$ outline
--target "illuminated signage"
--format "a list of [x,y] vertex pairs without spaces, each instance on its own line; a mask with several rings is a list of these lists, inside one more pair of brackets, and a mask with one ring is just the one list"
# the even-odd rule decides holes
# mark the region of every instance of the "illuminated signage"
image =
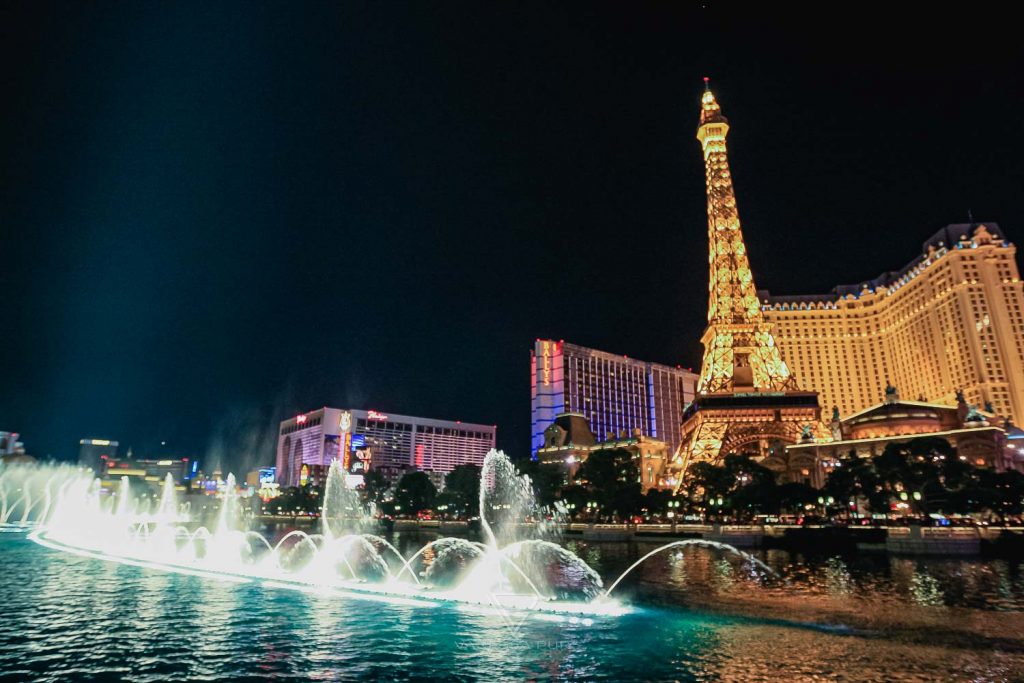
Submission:
[[[84,445],[104,446],[108,446],[112,443],[108,440],[103,440],[95,439],[89,440],[87,439],[80,442]],[[16,438],[18,434],[14,434],[14,438]]]
[[352,433],[345,431],[341,452],[343,470],[348,471],[351,463],[351,447]]
[[342,466],[345,471],[349,469],[351,457],[352,432],[350,431],[352,422],[351,413],[346,411],[341,414],[340,419],[339,426],[342,433],[342,438],[340,446],[340,457]]
[[[353,464],[352,471],[368,471],[371,469],[372,461],[372,453],[371,449],[357,449],[354,451],[355,461]],[[361,467],[356,466],[361,464]]]
[[552,362],[552,348],[555,344],[549,341],[544,341],[542,344],[542,370],[543,384],[546,386],[550,386],[551,382]]
[[374,410],[369,410],[367,413],[367,419],[377,421],[385,421],[388,419],[388,415],[380,413]]
[[302,414],[303,415],[298,415],[296,418],[296,423],[299,424],[304,424],[307,420],[308,419],[306,415]]
[[309,470],[308,466],[304,464],[301,468],[300,473],[300,486],[305,486],[309,479]]
[[159,466],[169,466],[173,464],[173,460],[161,460],[157,462],[158,467]]

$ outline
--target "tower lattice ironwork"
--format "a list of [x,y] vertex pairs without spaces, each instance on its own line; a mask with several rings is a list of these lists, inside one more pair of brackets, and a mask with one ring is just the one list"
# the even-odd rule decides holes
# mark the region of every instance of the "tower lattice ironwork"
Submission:
[[702,145],[705,164],[707,201],[710,276],[709,280],[708,325],[702,339],[705,349],[698,391],[702,393],[718,393],[738,391],[768,392],[797,390],[796,381],[781,356],[770,327],[763,317],[743,239],[725,142],[730,127],[706,81],[697,136]]
[[690,462],[716,461],[723,452],[754,451],[764,464],[781,472],[788,467],[783,444],[796,442],[809,424],[814,435],[822,434],[817,394],[800,390],[777,345],[770,324],[765,320],[757,294],[740,225],[726,145],[729,124],[705,79],[697,138],[701,142],[705,164],[708,224],[709,272],[708,323],[701,341],[705,348],[697,396],[684,415],[683,443],[674,461],[678,487]]

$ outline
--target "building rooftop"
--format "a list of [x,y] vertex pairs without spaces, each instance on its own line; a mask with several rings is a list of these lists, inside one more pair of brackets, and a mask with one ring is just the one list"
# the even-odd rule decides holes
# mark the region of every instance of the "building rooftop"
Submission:
[[1003,232],[997,223],[972,223],[950,224],[936,232],[922,244],[922,254],[899,270],[885,272],[875,278],[854,284],[838,285],[828,293],[822,294],[790,295],[773,295],[767,290],[758,290],[758,296],[762,303],[769,306],[790,303],[826,303],[849,297],[858,298],[866,291],[884,290],[899,286],[914,276],[922,268],[931,264],[932,260],[949,250],[977,246],[973,239],[976,233],[982,228],[997,242],[1008,245]]
[[598,442],[590,428],[588,420],[582,415],[578,413],[563,413],[558,415],[548,430],[554,427],[561,429],[564,433],[564,437],[560,439],[560,443],[552,444],[559,447],[571,444],[575,446],[593,446]]
[[605,359],[612,362],[633,364],[646,367],[658,368],[674,372],[683,372],[696,375],[691,368],[685,368],[678,364],[674,366],[654,361],[646,361],[623,354],[618,354],[564,341],[557,342],[563,346],[563,350],[568,349],[580,352],[584,352],[592,356]]

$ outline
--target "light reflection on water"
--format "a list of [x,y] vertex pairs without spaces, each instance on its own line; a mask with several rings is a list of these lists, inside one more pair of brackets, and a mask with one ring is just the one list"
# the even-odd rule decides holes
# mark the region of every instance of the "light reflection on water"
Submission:
[[[1002,559],[960,558],[932,558],[893,556],[882,553],[848,556],[833,555],[809,556],[781,550],[751,552],[775,571],[781,581],[768,581],[764,588],[770,593],[774,587],[806,596],[826,595],[841,598],[932,606],[965,607],[987,610],[1024,612],[1024,574],[1020,563]],[[645,563],[632,583],[684,591],[706,592],[709,588],[727,592],[732,589],[746,590],[751,567],[744,567],[732,558],[696,549],[655,555]],[[589,563],[604,576],[613,575],[641,555],[661,545],[657,542],[609,543],[569,541],[576,552],[585,554]]]
[[[238,584],[111,563],[50,551],[13,534],[0,537],[0,610],[0,681],[106,679],[140,681],[187,680],[522,680],[526,679],[736,681],[797,680],[1013,680],[1024,667],[1024,583],[1018,566],[999,560],[927,560],[873,556],[808,558],[776,550],[757,555],[783,577],[783,581],[765,580],[737,562],[697,548],[655,556],[621,586],[633,601],[649,606],[621,619],[599,619],[589,626],[530,620],[516,628],[498,616],[467,613],[456,609],[399,606],[273,589],[256,582]],[[658,544],[567,542],[608,580]],[[407,556],[425,542],[421,536],[398,534],[395,541]],[[830,627],[850,626],[856,634]]]

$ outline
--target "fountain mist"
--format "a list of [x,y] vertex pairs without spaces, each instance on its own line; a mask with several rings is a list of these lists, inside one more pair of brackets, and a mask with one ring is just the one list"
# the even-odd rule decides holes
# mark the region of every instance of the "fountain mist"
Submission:
[[[386,539],[368,532],[376,521],[363,509],[358,492],[348,488],[339,462],[330,464],[321,515],[322,533],[289,532],[274,545],[261,534],[246,528],[233,474],[228,474],[213,527],[204,526],[180,500],[170,475],[146,505],[147,492],[123,476],[114,491],[106,491],[90,471],[72,467],[26,466],[0,468],[0,526],[6,530],[34,527],[30,537],[44,546],[95,558],[234,581],[263,581],[268,586],[428,605],[451,602],[491,611],[514,609],[566,614],[615,615],[627,609],[609,597],[621,580],[649,557],[672,546],[695,543],[691,541],[669,544],[641,558],[602,592],[601,577],[578,556],[552,542],[536,538],[516,538],[543,521],[548,514],[537,507],[529,478],[519,474],[503,452],[491,451],[485,458],[480,489],[480,511],[484,543],[455,538],[435,539],[407,559]],[[739,553],[729,545],[713,544],[717,548]]]

